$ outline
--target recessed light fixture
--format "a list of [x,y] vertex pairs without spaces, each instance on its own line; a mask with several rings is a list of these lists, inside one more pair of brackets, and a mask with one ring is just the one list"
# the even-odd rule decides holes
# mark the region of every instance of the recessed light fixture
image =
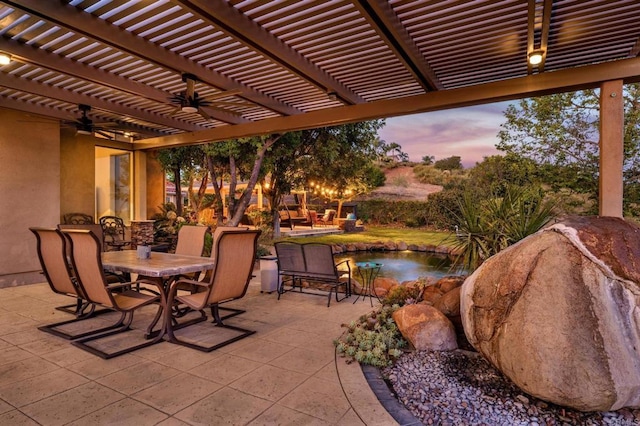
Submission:
[[329,99],[334,101],[337,100],[337,96],[336,92],[330,90],[328,91],[327,92],[327,96]]
[[10,55],[6,53],[0,52],[0,66],[6,65],[10,64],[11,60],[11,56]]
[[543,56],[543,51],[539,50],[535,50],[537,51],[532,51],[528,56],[529,63],[532,65],[538,65],[542,62]]
[[186,105],[187,106],[182,106],[181,109],[182,112],[191,113],[197,113],[198,111],[198,109],[197,108],[192,106]]

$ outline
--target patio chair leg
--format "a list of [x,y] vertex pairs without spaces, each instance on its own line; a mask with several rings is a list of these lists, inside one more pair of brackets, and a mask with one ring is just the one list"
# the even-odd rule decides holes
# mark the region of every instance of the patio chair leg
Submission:
[[[82,317],[38,327],[39,330],[68,340],[73,340],[109,331],[121,327],[124,320],[124,313],[115,324],[108,326],[96,329],[75,334],[67,333],[58,329],[58,327],[82,321],[86,321],[87,317]],[[100,313],[106,312],[111,310],[106,310],[104,311],[100,311]]]
[[[135,345],[110,353],[105,352],[87,344],[92,341],[101,339],[110,336],[131,330],[130,326],[133,320],[133,311],[128,311],[123,313],[123,317],[127,317],[123,324],[119,329],[100,334],[96,334],[80,339],[72,341],[72,345],[105,359],[109,359],[146,347],[159,343],[163,341],[163,333],[157,332],[152,340],[145,340],[145,342]],[[158,307],[159,312],[156,313],[152,327],[157,322],[155,318],[161,316],[162,307],[160,304]]]
[[[216,309],[232,312],[219,318],[219,319],[223,320],[242,314],[246,312],[246,310],[224,307],[219,307]],[[211,309],[211,313],[213,318],[212,323],[216,323],[216,314],[214,314],[214,308],[212,305]],[[219,312],[217,315],[219,316]]]

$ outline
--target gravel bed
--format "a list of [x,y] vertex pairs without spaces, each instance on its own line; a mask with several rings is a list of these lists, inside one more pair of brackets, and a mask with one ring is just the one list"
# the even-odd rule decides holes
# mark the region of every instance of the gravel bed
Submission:
[[585,413],[557,406],[540,400],[524,393],[520,390],[477,353],[459,350],[450,352],[433,352],[419,351],[403,354],[394,365],[381,371],[391,384],[400,402],[425,425],[516,425],[539,426],[564,425],[640,425],[640,410],[623,409],[613,412],[593,412]]

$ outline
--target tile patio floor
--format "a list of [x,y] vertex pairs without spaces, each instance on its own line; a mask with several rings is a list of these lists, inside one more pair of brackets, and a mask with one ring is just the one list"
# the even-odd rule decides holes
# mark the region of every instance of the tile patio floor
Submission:
[[[227,323],[255,330],[256,334],[210,353],[206,353],[165,342],[110,360],[104,360],[71,345],[68,341],[37,330],[37,326],[67,319],[71,315],[55,310],[55,306],[70,303],[71,299],[53,294],[45,283],[0,289],[0,425],[81,425],[96,424],[173,425],[196,424],[219,425],[390,425],[397,424],[380,404],[367,383],[358,364],[347,365],[341,357],[336,360],[332,340],[343,332],[340,325],[370,311],[369,301],[352,304],[349,299],[326,308],[326,298],[288,292],[278,302],[276,294],[260,293],[259,273],[244,299],[228,304],[248,310],[245,314],[228,319]],[[200,323],[202,334],[210,336],[220,330],[207,323]],[[191,327],[183,331],[193,333],[199,330]]]

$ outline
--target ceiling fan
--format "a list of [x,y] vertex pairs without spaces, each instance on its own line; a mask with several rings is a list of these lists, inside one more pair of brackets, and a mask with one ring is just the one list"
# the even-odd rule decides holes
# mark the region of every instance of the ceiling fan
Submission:
[[125,133],[110,129],[106,130],[105,127],[117,126],[117,123],[108,122],[104,123],[95,123],[88,117],[87,113],[91,110],[91,106],[79,103],[78,108],[81,113],[81,116],[72,120],[66,121],[64,123],[71,126],[74,126],[76,130],[76,134],[88,135],[92,135],[95,133],[109,139],[114,139],[114,134],[123,134]]
[[202,108],[204,107],[224,112],[230,114],[240,116],[242,113],[226,108],[222,108],[222,105],[235,106],[248,106],[252,104],[241,102],[216,101],[216,99],[237,95],[242,92],[238,90],[226,91],[215,94],[206,99],[201,98],[195,90],[195,83],[199,80],[192,74],[184,73],[181,80],[187,84],[186,90],[169,98],[172,104],[177,104],[177,108],[169,115],[173,115],[178,112],[193,113],[197,113],[207,120],[211,119],[210,115]]

